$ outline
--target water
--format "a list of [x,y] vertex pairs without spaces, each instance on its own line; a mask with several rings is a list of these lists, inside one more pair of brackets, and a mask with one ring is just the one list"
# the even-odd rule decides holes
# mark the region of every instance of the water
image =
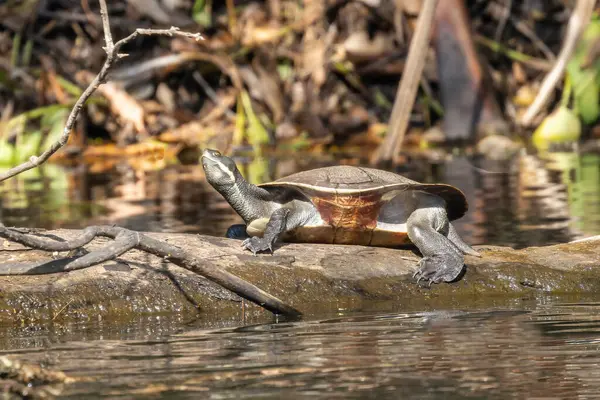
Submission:
[[[77,228],[96,223],[115,223],[135,230],[198,233],[222,236],[230,224],[242,222],[224,200],[206,183],[201,166],[171,166],[158,170],[136,170],[124,161],[112,168],[99,170],[93,165],[69,169],[48,165],[0,185],[0,218],[6,225],[51,228],[64,227]],[[509,165],[503,165],[457,157],[449,161],[435,164],[416,162],[401,167],[398,171],[413,179],[424,182],[443,182],[453,184],[465,192],[470,204],[470,213],[455,223],[462,236],[472,244],[504,245],[518,248],[565,242],[575,239],[600,234],[600,154],[555,153],[542,160],[531,156],[523,156]],[[238,159],[243,173],[254,183],[265,182],[305,169],[334,164],[335,160],[316,160],[301,155],[276,162],[262,159],[248,160]],[[356,160],[342,160],[348,163]]]
[[90,323],[73,326],[56,326],[36,332],[18,333],[13,330],[6,354],[33,362],[42,362],[83,380],[66,386],[62,398],[74,399],[87,398],[251,399],[306,398],[316,399],[351,398],[384,399],[413,398],[418,399],[597,398],[600,393],[600,302],[566,302],[562,299],[548,298],[533,303],[526,300],[517,300],[498,308],[475,311],[450,310],[418,312],[407,311],[358,313],[305,321],[239,325],[242,321],[221,322],[221,326],[208,327],[201,320],[174,327],[172,320],[149,319],[132,326],[115,329],[114,325]]
[[[51,366],[81,380],[65,386],[61,398],[76,399],[116,398],[223,399],[335,398],[416,399],[600,398],[600,298],[545,298],[521,299],[472,299],[440,309],[430,309],[425,299],[421,305],[373,304],[358,313],[313,316],[297,322],[233,319],[184,321],[179,315],[141,317],[135,322],[85,321],[69,324],[28,322],[21,325],[0,326],[0,352],[28,362]],[[53,228],[62,227],[78,228],[96,223],[113,223],[137,230],[200,233],[222,236],[228,226],[241,220],[206,182],[200,166],[171,166],[158,170],[133,169],[125,160],[110,169],[98,169],[94,166],[67,168],[49,165],[1,185],[0,219],[7,225]],[[458,157],[435,165],[419,162],[401,167],[400,172],[417,181],[451,183],[464,191],[471,205],[469,213],[455,224],[467,242],[521,247],[557,243],[600,234],[600,155],[561,153],[542,159],[524,155],[508,166]],[[333,164],[332,160],[310,160],[300,157],[279,162],[260,160],[243,163],[242,171],[252,182],[263,182],[311,167]]]

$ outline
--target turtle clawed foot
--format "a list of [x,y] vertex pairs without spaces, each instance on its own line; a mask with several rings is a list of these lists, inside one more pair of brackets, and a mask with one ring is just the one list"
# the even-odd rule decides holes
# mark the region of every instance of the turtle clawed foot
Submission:
[[251,251],[255,256],[258,252],[265,251],[269,251],[273,254],[272,242],[266,239],[258,237],[252,237],[245,240],[242,244],[243,248]]
[[424,257],[419,263],[419,268],[412,277],[417,279],[417,283],[424,281],[430,287],[433,283],[450,282],[454,281],[461,273],[464,267],[464,262],[463,257],[456,255],[435,255]]

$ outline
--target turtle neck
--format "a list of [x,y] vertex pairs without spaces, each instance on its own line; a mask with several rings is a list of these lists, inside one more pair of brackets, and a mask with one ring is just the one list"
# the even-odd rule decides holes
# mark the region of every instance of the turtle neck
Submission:
[[270,192],[246,181],[237,168],[234,172],[236,180],[234,184],[218,188],[217,189],[228,202],[231,206],[244,220],[247,224],[256,219],[270,215],[268,202],[273,198]]

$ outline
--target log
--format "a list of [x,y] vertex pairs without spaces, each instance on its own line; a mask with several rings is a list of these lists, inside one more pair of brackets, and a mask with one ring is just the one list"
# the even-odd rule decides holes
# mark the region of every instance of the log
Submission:
[[[336,312],[340,309],[357,310],[374,301],[385,301],[404,306],[408,304],[432,307],[442,307],[462,301],[484,300],[499,297],[546,296],[550,294],[583,294],[600,292],[600,236],[572,243],[515,250],[506,247],[476,246],[483,258],[467,256],[465,274],[456,282],[425,287],[416,284],[412,277],[419,257],[414,250],[351,246],[310,244],[282,244],[273,255],[265,254],[254,256],[240,248],[241,241],[200,235],[163,233],[146,233],[150,237],[176,245],[254,284],[308,315]],[[35,320],[75,320],[85,318],[123,319],[149,315],[177,313],[183,317],[201,314],[209,318],[223,319],[241,315],[269,317],[270,313],[205,279],[155,256],[138,250],[132,250],[117,259],[86,269],[43,275],[15,276],[0,276],[0,322],[11,323]],[[26,266],[48,264],[60,265],[72,260],[72,254],[33,250],[5,240],[0,255],[0,274]],[[69,240],[82,233],[76,230],[43,231],[45,235]],[[85,248],[92,251],[105,245],[108,239],[96,239]]]

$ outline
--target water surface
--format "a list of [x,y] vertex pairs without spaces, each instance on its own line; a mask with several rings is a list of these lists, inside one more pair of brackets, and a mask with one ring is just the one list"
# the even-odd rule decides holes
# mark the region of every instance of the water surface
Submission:
[[[81,399],[112,398],[227,399],[331,398],[418,399],[594,398],[600,393],[600,297],[589,299],[542,297],[515,299],[472,299],[440,309],[430,309],[425,298],[420,305],[377,304],[358,313],[310,317],[296,322],[247,321],[239,318],[186,321],[179,316],[141,316],[135,322],[83,321],[70,324],[25,322],[21,325],[0,327],[0,351],[22,360],[51,366],[85,380],[66,386],[63,398]],[[125,160],[109,169],[97,169],[94,165],[71,168],[47,165],[1,184],[0,217],[6,225],[52,228],[61,227],[79,228],[96,223],[113,223],[137,230],[183,232],[223,235],[228,226],[241,220],[206,182],[201,167],[175,165],[157,170],[134,168]],[[600,234],[600,155],[560,153],[541,159],[526,155],[507,165],[458,157],[436,164],[417,162],[401,166],[398,171],[417,181],[450,183],[462,189],[470,202],[470,212],[455,224],[467,242],[521,247],[552,244]],[[333,164],[334,160],[312,160],[298,155],[281,161],[238,159],[244,175],[255,184],[309,168]],[[356,160],[349,159],[340,162],[354,164]]]
[[[543,298],[536,301],[523,299],[498,307],[475,311],[451,310],[375,312],[334,315],[317,320],[257,324],[238,326],[241,321],[222,322],[220,326],[207,327],[204,322],[191,322],[174,329],[172,321],[150,320],[121,329],[97,323],[66,327],[56,326],[48,330],[10,335],[12,339],[6,353],[31,361],[40,361],[61,369],[72,376],[87,379],[66,387],[63,398],[86,399],[106,398],[233,399],[305,398],[324,399],[340,398],[491,399],[522,398],[594,398],[600,393],[600,303],[566,301],[555,298]],[[73,332],[87,332],[84,338]]]

